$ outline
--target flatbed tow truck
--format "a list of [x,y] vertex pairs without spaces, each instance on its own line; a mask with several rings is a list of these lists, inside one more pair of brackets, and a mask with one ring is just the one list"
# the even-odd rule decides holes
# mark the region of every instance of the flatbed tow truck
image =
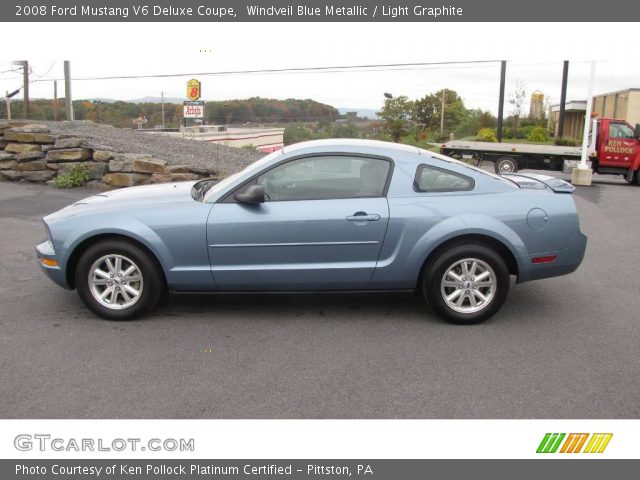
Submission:
[[[537,169],[562,171],[568,174],[579,163],[582,153],[581,147],[485,142],[461,140],[453,140],[440,145],[440,153],[456,158],[476,160],[478,165],[483,161],[491,161],[494,165],[495,172],[499,174],[513,173],[523,169]],[[631,184],[640,185],[639,173],[640,169],[640,123],[633,128],[626,121],[606,118],[597,118],[592,120],[592,125],[588,140],[588,156],[592,170],[599,174],[621,175]]]

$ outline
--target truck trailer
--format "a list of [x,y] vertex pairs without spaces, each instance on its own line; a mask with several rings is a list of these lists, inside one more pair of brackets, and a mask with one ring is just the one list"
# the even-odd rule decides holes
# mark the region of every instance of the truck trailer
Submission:
[[[568,173],[579,163],[582,153],[582,147],[486,142],[461,140],[453,140],[440,145],[440,153],[456,158],[466,159],[473,158],[479,165],[484,159],[493,162],[496,173],[501,174],[513,173],[522,169],[537,169],[562,171]],[[592,170],[600,174],[622,175],[630,184],[639,185],[640,157],[640,123],[633,128],[626,121],[606,118],[597,118],[593,119],[588,141],[588,156]]]

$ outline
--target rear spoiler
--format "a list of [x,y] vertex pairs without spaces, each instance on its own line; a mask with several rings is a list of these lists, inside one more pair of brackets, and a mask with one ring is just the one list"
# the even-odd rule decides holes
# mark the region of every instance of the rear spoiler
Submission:
[[516,173],[512,174],[502,174],[501,176],[513,182],[521,188],[540,189],[547,187],[558,193],[567,193],[571,194],[575,191],[575,187],[569,183],[565,181],[551,176],[528,173]]

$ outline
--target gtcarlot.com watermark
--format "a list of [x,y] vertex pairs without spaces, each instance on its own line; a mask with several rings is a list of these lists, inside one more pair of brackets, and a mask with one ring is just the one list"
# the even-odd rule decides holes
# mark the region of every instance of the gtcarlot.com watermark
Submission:
[[115,438],[111,439],[93,438],[64,438],[54,437],[49,434],[19,434],[14,439],[14,446],[18,451],[63,452],[134,452],[138,451],[165,452],[193,452],[195,448],[195,442],[193,438],[188,439],[180,438],[153,438],[145,440],[138,438]]

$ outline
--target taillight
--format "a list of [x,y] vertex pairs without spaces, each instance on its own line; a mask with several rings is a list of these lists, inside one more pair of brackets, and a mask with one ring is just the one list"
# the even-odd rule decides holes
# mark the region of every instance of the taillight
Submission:
[[550,256],[533,257],[531,261],[532,261],[533,264],[550,263],[554,262],[557,258],[557,255],[548,255]]

